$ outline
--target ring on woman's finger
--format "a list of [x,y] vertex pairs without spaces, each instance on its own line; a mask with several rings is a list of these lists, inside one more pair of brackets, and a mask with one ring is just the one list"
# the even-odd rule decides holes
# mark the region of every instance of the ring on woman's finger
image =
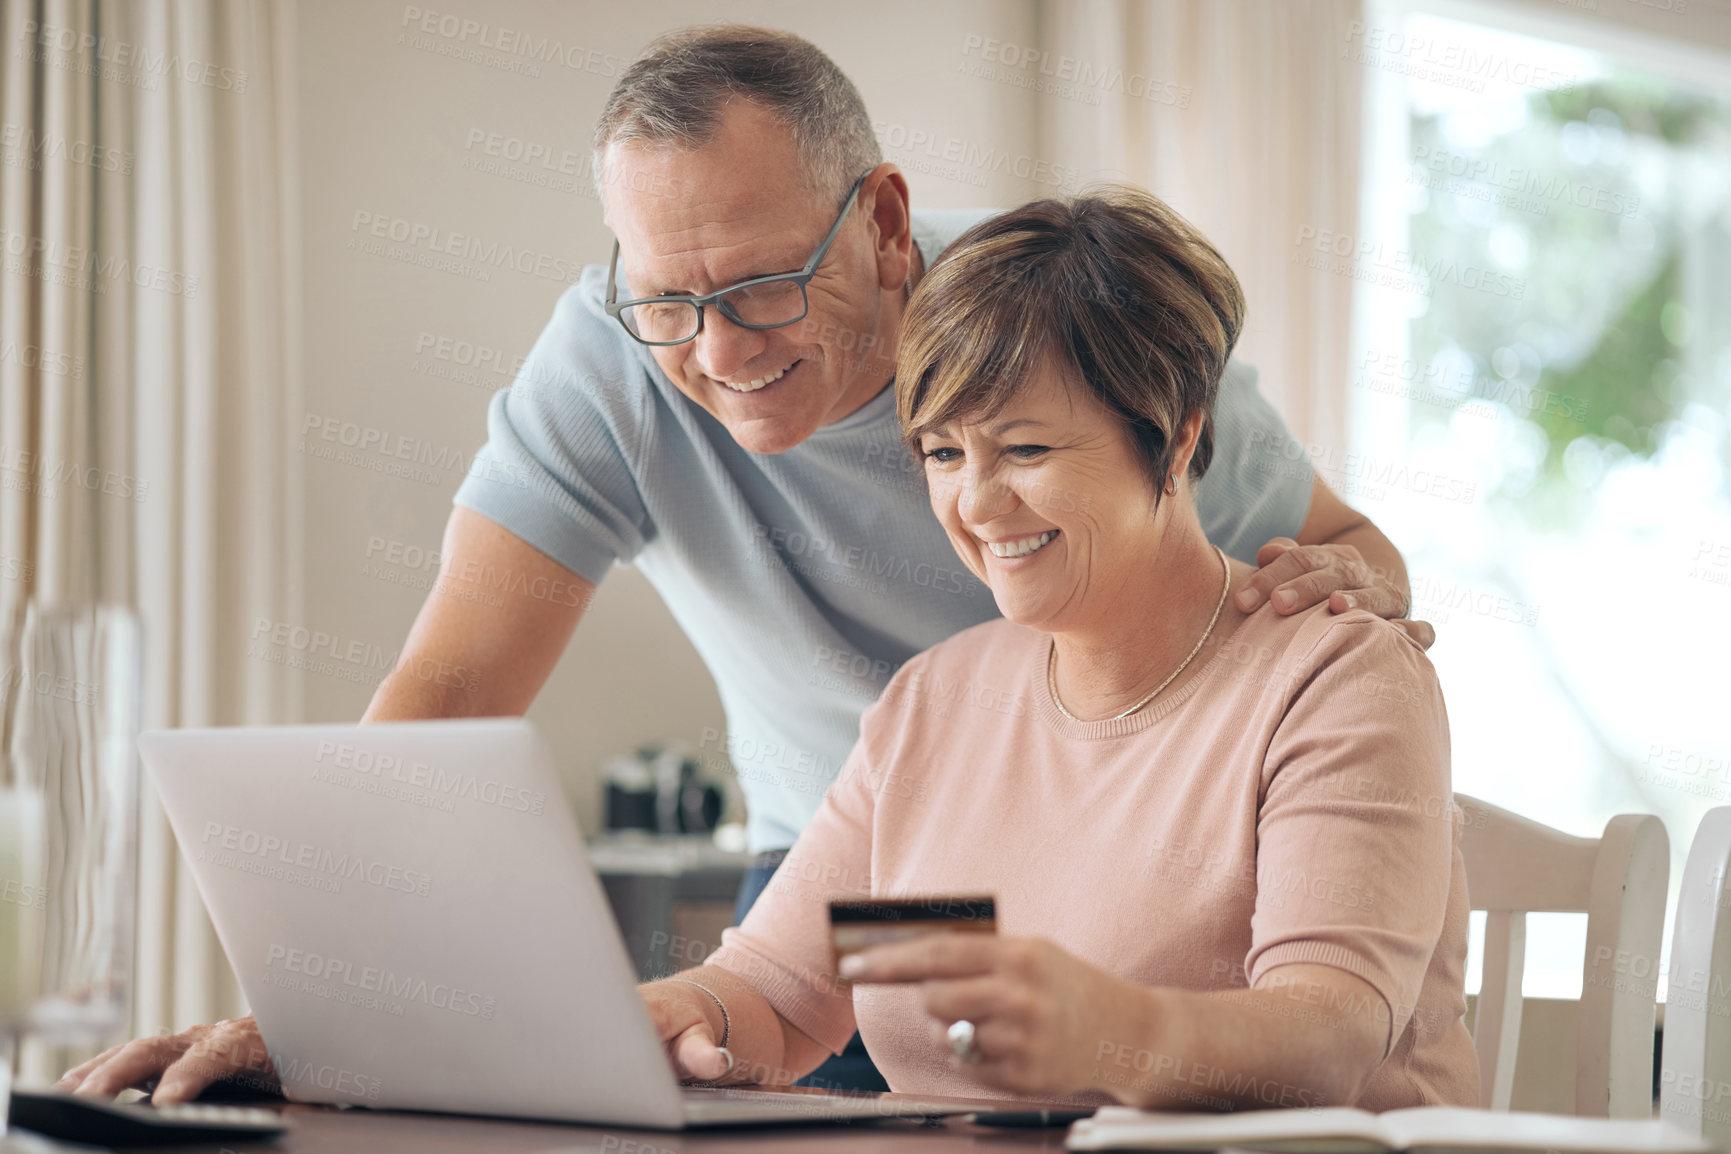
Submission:
[[689,1078],[683,1080],[683,1084],[704,1087],[715,1086],[723,1082],[734,1072],[736,1065],[736,1060],[729,1049],[725,1047],[716,1047],[716,1051],[723,1057],[726,1063],[724,1069],[717,1077],[710,1079],[703,1079]]
[[947,1032],[950,1047],[958,1057],[967,1062],[979,1062],[981,1055],[975,1044],[975,1035],[976,1031],[974,1023],[966,1019],[960,1019],[951,1024]]

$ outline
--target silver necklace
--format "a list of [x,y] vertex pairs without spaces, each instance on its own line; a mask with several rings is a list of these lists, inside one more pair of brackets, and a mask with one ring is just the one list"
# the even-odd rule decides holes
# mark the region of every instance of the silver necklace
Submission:
[[[1106,720],[1115,721],[1127,717],[1141,709],[1176,679],[1195,657],[1211,634],[1223,609],[1230,585],[1230,567],[1224,551],[1215,546],[1222,562],[1224,578],[1220,597],[1208,627],[1189,654],[1167,678],[1151,692],[1124,711]],[[1047,670],[1049,691],[1055,705],[1064,717],[1073,721],[1082,721],[1066,709],[1059,696],[1055,679],[1056,646],[1054,637],[1050,645]]]

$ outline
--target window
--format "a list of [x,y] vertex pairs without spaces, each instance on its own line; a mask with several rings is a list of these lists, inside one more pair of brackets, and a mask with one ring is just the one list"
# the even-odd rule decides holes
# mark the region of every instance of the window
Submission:
[[[1672,838],[1672,909],[1688,843],[1704,810],[1731,801],[1731,275],[1731,102],[1679,69],[1393,6],[1371,9],[1353,46],[1365,67],[1367,128],[1363,234],[1329,254],[1357,279],[1349,453],[1320,471],[1400,544],[1411,568],[1416,614],[1436,622],[1439,639],[1431,654],[1448,696],[1456,789],[1581,835],[1596,835],[1615,812],[1657,812]],[[1578,997],[1585,917],[1532,921],[1525,991],[1534,996]]]

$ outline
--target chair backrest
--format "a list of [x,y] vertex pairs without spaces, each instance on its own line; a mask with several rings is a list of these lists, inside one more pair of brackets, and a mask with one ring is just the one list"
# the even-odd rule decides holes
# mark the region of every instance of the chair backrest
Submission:
[[1721,1149],[1731,1149],[1731,917],[1725,916],[1731,901],[1726,875],[1731,863],[1731,805],[1713,808],[1703,816],[1686,859],[1676,915],[1668,976],[1661,1061],[1660,1113],[1690,1133],[1703,1135]]
[[1575,1060],[1576,1112],[1580,1116],[1651,1117],[1652,1108],[1652,1060],[1657,976],[1669,867],[1668,837],[1660,819],[1650,815],[1613,816],[1599,839],[1572,836],[1470,797],[1456,795],[1465,817],[1462,843],[1471,909],[1486,911],[1483,975],[1473,1034],[1481,1068],[1481,1106],[1507,1111],[1512,1094],[1521,1021],[1527,914],[1534,912],[1585,912],[1588,920]]

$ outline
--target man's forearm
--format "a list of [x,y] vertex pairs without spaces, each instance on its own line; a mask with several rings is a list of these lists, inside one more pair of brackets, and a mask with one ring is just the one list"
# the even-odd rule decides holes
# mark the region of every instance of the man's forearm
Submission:
[[419,677],[401,665],[380,683],[360,723],[473,717],[492,715],[480,701],[479,672],[471,679],[465,674],[453,675],[463,677],[463,685],[441,685],[437,681]]
[[[595,586],[475,511],[454,507],[445,535],[440,573],[405,641],[397,667],[380,683],[361,722],[523,715],[558,660],[595,593]],[[473,574],[500,574],[512,579],[477,587]]]

